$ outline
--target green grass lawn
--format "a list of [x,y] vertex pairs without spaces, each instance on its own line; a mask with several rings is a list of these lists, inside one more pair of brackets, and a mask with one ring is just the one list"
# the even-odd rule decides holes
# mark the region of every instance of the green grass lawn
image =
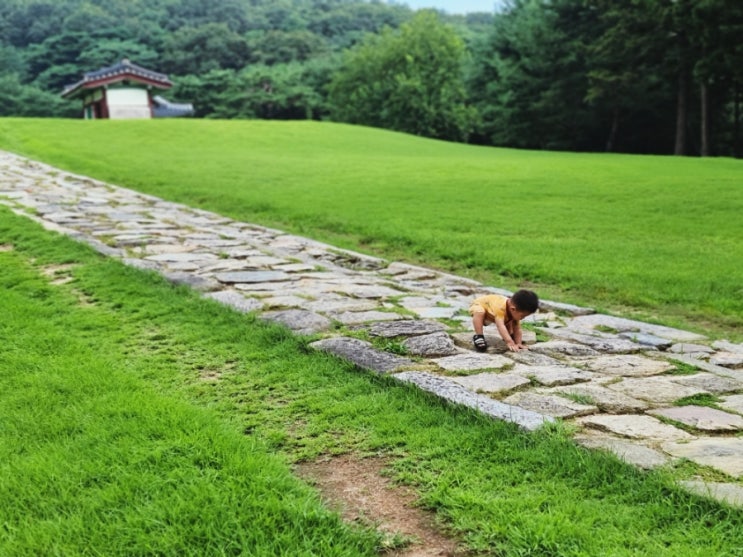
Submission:
[[309,349],[304,339],[171,285],[157,275],[126,267],[0,208],[0,475],[0,555],[11,557],[34,555],[257,555],[374,555],[385,542],[376,532],[345,525],[322,505],[316,493],[293,477],[290,463],[329,454],[383,455],[389,459],[391,476],[419,491],[422,504],[471,549],[498,556],[742,556],[743,512],[681,492],[670,480],[684,470],[643,473],[607,455],[578,448],[556,428],[528,434],[513,426],[443,404],[437,399]]
[[520,151],[454,144],[361,127],[312,122],[223,121],[82,121],[1,119],[0,147],[124,186],[240,219],[288,230],[346,247],[443,268],[503,287],[530,286],[546,297],[594,306],[739,339],[743,316],[740,270],[743,259],[743,162],[737,160]]

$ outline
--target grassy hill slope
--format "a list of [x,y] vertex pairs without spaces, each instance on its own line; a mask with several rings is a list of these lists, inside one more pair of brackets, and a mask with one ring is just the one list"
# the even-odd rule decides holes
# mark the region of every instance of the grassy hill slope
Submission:
[[630,311],[668,323],[700,329],[710,326],[722,335],[743,324],[740,265],[743,260],[743,186],[743,162],[734,160],[520,151],[454,144],[373,129],[318,122],[215,121],[84,121],[1,119],[0,147],[107,181],[244,220],[280,228],[355,249],[443,268],[501,286],[529,285],[543,295],[606,309]]

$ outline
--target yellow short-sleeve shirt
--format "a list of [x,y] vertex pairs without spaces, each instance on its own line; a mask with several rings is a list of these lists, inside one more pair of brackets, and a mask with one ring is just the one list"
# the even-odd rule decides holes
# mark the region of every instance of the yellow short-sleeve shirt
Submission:
[[506,306],[508,299],[506,296],[498,295],[488,295],[476,298],[472,303],[469,309],[470,314],[474,315],[476,313],[485,313],[487,321],[494,321],[497,319],[501,319],[505,322],[507,319]]

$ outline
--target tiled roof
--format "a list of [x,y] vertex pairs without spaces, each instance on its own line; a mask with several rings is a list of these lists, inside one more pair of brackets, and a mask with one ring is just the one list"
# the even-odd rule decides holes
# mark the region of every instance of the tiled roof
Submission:
[[160,96],[153,96],[153,117],[159,118],[166,117],[171,117],[190,116],[194,114],[194,109],[192,103],[173,103]]
[[113,82],[120,81],[127,78],[149,84],[156,88],[167,89],[173,86],[167,75],[150,70],[137,65],[126,59],[122,59],[119,63],[93,71],[85,73],[83,79],[74,84],[67,86],[62,93],[62,96],[68,96],[79,89],[84,88],[89,88]]

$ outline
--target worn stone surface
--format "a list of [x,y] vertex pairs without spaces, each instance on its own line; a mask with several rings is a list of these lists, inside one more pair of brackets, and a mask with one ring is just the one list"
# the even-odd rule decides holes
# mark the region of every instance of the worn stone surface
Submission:
[[712,432],[737,431],[743,430],[743,417],[718,410],[713,408],[690,405],[685,406],[655,409],[648,412],[649,414],[670,419],[687,425],[699,430]]
[[542,394],[531,392],[517,392],[504,399],[503,402],[557,418],[570,418],[594,413],[598,411],[598,407],[591,405],[584,405],[559,396]]
[[495,369],[501,369],[513,365],[513,361],[503,356],[483,353],[465,353],[434,359],[433,361],[440,367],[445,370],[455,372]]
[[540,343],[531,348],[533,351],[545,355],[559,358],[561,356],[596,356],[600,353],[584,344],[555,340],[551,341]]
[[661,449],[673,456],[681,458],[686,458],[704,466],[710,466],[731,476],[737,478],[743,475],[743,438],[734,438],[728,437],[716,438],[703,438],[692,440],[687,443],[671,441],[662,444]]
[[646,323],[629,319],[594,313],[590,315],[576,317],[569,321],[569,326],[576,329],[593,330],[597,327],[608,327],[619,332],[640,332],[678,342],[692,342],[706,339],[702,335],[668,327]]
[[220,282],[228,284],[241,283],[259,283],[283,281],[291,280],[291,276],[283,271],[240,271],[236,272],[232,272],[218,273],[215,278]]
[[371,343],[348,337],[335,337],[314,342],[309,345],[315,349],[331,353],[348,360],[362,368],[381,373],[387,373],[396,371],[412,365],[412,360],[381,351],[373,347]]
[[477,410],[488,416],[514,423],[527,430],[535,430],[547,423],[554,421],[551,417],[515,406],[496,401],[486,396],[477,394],[446,378],[423,372],[402,372],[393,376],[398,380],[416,385],[423,390],[433,393],[445,400]]
[[723,352],[719,352],[710,357],[709,363],[714,365],[736,369],[743,368],[743,353]]
[[577,423],[586,427],[607,431],[613,434],[633,439],[646,439],[662,441],[671,440],[678,441],[695,439],[692,435],[670,425],[665,424],[653,417],[646,415],[592,415],[576,419]]
[[264,309],[295,308],[304,308],[307,304],[307,300],[308,299],[296,296],[287,295],[285,296],[275,296],[263,298],[261,300]]
[[232,307],[238,311],[245,313],[260,310],[263,306],[262,302],[254,298],[248,298],[234,291],[219,291],[206,294],[204,296],[213,299],[221,303]]
[[743,486],[730,483],[696,481],[681,481],[680,485],[692,493],[726,503],[734,507],[743,508]]
[[475,392],[494,393],[492,394],[507,393],[529,385],[530,380],[522,376],[505,373],[495,373],[487,372],[473,375],[458,377],[450,377],[451,381],[459,384]]
[[738,391],[743,390],[743,381],[739,381],[726,377],[722,377],[709,373],[702,373],[686,376],[680,376],[674,377],[673,381],[679,384],[698,388],[710,393],[715,394],[732,393]]
[[619,333],[619,337],[627,339],[635,343],[655,348],[659,350],[665,350],[673,344],[671,340],[645,333],[627,331],[629,332],[625,332]]
[[599,407],[600,411],[612,414],[617,414],[641,412],[649,407],[648,402],[634,398],[601,386],[595,385],[576,384],[571,386],[555,387],[549,391],[579,397]]
[[598,352],[609,354],[629,354],[651,349],[651,347],[635,343],[627,339],[617,337],[617,336],[582,334],[573,332],[567,329],[559,328],[555,329],[544,329],[550,335],[560,339],[572,341],[588,346]]
[[592,373],[568,366],[564,365],[530,366],[522,364],[518,364],[510,371],[512,373],[532,378],[541,385],[549,387],[561,385],[570,385],[576,383],[590,381],[593,377]]
[[264,319],[282,324],[298,334],[307,334],[309,335],[329,330],[333,323],[325,317],[315,313],[305,310],[291,309],[289,310],[273,311],[265,312],[261,315]]
[[436,332],[434,333],[411,337],[403,341],[403,346],[413,355],[434,358],[453,355],[459,352],[449,335],[443,332]]
[[508,352],[507,357],[519,363],[529,366],[555,366],[566,365],[560,360],[555,358],[531,349],[530,350],[515,352]]
[[367,311],[365,312],[345,312],[338,314],[333,314],[332,317],[342,323],[348,325],[352,325],[371,322],[374,321],[392,321],[404,319],[403,315],[393,312],[371,311]]
[[625,379],[618,383],[611,384],[607,386],[609,389],[621,392],[631,397],[648,401],[652,403],[661,404],[670,403],[680,399],[705,393],[704,389],[680,384],[676,382],[670,377],[659,377],[655,376],[641,379],[635,378]]
[[675,367],[669,362],[636,355],[609,355],[590,358],[583,361],[583,365],[589,369],[598,372],[609,375],[631,377],[643,377],[661,374]]
[[736,344],[730,342],[726,340],[720,340],[712,343],[712,347],[719,351],[726,352],[730,352],[738,354],[743,354],[743,343]]
[[735,370],[693,358],[687,355],[681,354],[671,356],[672,360],[678,361],[719,376],[726,377],[743,382],[743,370]]
[[668,352],[678,354],[711,354],[715,350],[705,345],[689,343],[677,343],[668,348]]
[[739,414],[743,414],[743,394],[738,395],[733,395],[721,397],[722,401],[718,405],[725,409]]
[[174,284],[185,286],[204,292],[215,291],[219,289],[219,284],[211,278],[198,276],[191,273],[183,272],[164,272],[163,275],[166,279]]
[[443,331],[447,328],[441,323],[434,321],[408,319],[399,321],[386,323],[374,323],[368,328],[370,335],[386,338],[392,338],[400,336],[412,336],[423,335]]
[[634,441],[620,438],[608,437],[589,430],[575,436],[575,441],[582,446],[591,449],[601,449],[612,453],[625,462],[643,469],[654,469],[664,466],[669,463],[671,459],[663,453]]

